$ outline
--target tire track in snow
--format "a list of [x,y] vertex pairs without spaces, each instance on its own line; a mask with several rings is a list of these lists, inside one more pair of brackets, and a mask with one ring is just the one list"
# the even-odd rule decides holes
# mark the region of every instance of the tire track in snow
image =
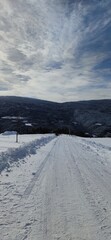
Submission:
[[[51,158],[51,155],[56,144],[57,140],[57,138],[53,145],[50,151],[42,162],[38,169],[33,178],[25,190],[22,196],[20,201],[21,203],[22,206],[23,204],[24,199],[26,201],[30,195],[33,190],[34,187],[42,172],[49,160],[50,162]],[[22,234],[18,234],[14,239],[15,240],[23,240],[27,239],[28,236],[31,232],[31,224],[28,230],[27,228],[27,231]],[[43,230],[46,232],[48,230]],[[45,228],[47,229],[47,227]],[[20,208],[20,205],[19,206]]]
[[[56,158],[58,151],[59,153],[59,148],[61,148],[61,144],[59,142],[59,137],[56,142],[56,144],[53,149],[53,152],[51,157],[52,157],[50,166],[49,173],[51,174],[47,175],[51,177],[48,177],[47,181],[48,181],[46,186],[45,186],[44,203],[42,207],[42,216],[41,214],[42,229],[43,233],[42,234],[43,240],[49,239],[51,238],[52,228],[52,216],[53,200],[53,192],[54,190],[50,187],[52,186],[51,183],[51,181],[53,185],[52,174],[52,173],[54,174],[53,170],[55,170],[54,165]],[[49,232],[49,225],[50,227],[50,235]]]
[[[101,172],[97,172],[97,170],[93,168],[93,165],[90,166],[90,162],[87,156],[87,159],[85,159],[84,154],[80,155],[78,145],[74,145],[73,141],[71,142],[69,146],[73,161],[75,168],[76,166],[76,171],[78,179],[81,182],[81,186],[91,209],[94,215],[98,228],[98,234],[102,234],[101,238],[110,240],[111,236],[111,224],[110,226],[111,219],[111,215],[110,211],[111,207],[111,203],[110,201],[108,202],[109,197],[111,197],[110,192],[110,190],[108,194],[107,189],[108,186],[109,188],[108,179],[106,183],[104,181],[103,175],[102,177]],[[94,152],[93,151],[91,158],[92,160],[92,157],[97,160],[97,165],[100,164],[99,158],[98,160],[96,159],[100,157]],[[76,156],[75,157],[73,152],[72,147],[75,147],[76,152]],[[102,171],[102,170],[103,169],[99,170]]]
[[27,198],[28,198],[32,191],[35,185],[35,184],[44,168],[46,164],[50,157],[52,151],[55,146],[56,142],[54,142],[54,144],[52,148],[48,154],[42,162],[40,166],[39,167],[39,168],[35,174],[33,178],[25,190],[22,196],[22,198],[26,199]]
[[[88,216],[87,212],[89,210],[89,207],[84,196],[84,194],[81,190],[80,183],[78,180],[77,176],[72,164],[72,157],[69,150],[67,146],[68,142],[61,138],[56,150],[55,160],[53,159],[54,166],[49,173],[49,176],[47,180],[46,191],[45,189],[46,198],[43,205],[43,211],[44,219],[42,216],[42,222],[43,228],[41,228],[43,231],[43,237],[38,239],[47,240],[57,239],[66,240],[78,240],[87,239],[89,240],[88,236],[90,235],[90,230],[93,231],[92,221],[88,223],[87,220],[89,220],[90,216]],[[84,199],[80,200],[79,197],[81,194],[81,192]],[[85,210],[84,202],[87,207],[87,211]],[[71,167],[69,172],[68,165]],[[78,204],[81,203],[82,207]],[[57,183],[57,188],[55,187]],[[82,213],[80,212],[82,208]],[[85,217],[83,216],[85,212]],[[94,223],[93,225],[95,225],[95,221]],[[71,170],[71,175],[70,173]],[[72,225],[73,222],[73,227]]]

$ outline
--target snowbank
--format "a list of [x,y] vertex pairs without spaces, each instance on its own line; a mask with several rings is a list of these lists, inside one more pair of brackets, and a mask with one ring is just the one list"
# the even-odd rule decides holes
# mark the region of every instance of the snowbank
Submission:
[[31,142],[27,144],[25,144],[15,149],[11,148],[10,147],[7,151],[3,152],[0,153],[0,172],[4,170],[5,168],[9,168],[12,163],[17,162],[21,159],[23,159],[28,156],[35,154],[36,154],[36,150],[50,142],[51,140],[55,138],[55,135],[51,135],[53,136],[41,137],[40,139],[36,139]]

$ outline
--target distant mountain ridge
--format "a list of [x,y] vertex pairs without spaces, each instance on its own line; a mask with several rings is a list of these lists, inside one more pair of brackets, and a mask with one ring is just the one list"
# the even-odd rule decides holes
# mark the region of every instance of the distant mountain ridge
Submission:
[[87,101],[71,102],[59,103],[48,101],[36,99],[20,97],[10,96],[0,96],[0,132],[9,131],[17,131],[20,133],[47,133],[53,132],[59,134],[59,133],[74,134],[80,136],[89,136],[104,137],[111,136],[111,100],[93,100]]

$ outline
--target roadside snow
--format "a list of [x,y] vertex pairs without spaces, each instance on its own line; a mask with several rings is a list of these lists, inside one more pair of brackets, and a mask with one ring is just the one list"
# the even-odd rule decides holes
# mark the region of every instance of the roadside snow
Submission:
[[93,145],[98,146],[99,148],[99,146],[103,148],[108,148],[106,149],[111,148],[111,138],[82,138],[82,139],[78,137],[78,140],[79,138],[81,142],[81,139],[83,143],[84,141],[87,145],[89,142],[89,146],[90,144]]
[[28,134],[20,135],[18,136],[18,140],[19,140],[17,144],[16,141],[16,135],[14,134],[9,134],[11,135],[7,134],[9,135],[0,134],[0,152],[6,151],[10,148],[18,148],[19,146],[23,146],[25,144],[37,139],[40,139],[42,137],[47,137],[53,135],[51,134],[43,134],[45,135],[39,134],[32,134],[26,135]]
[[85,146],[86,149],[89,149],[89,151],[92,151],[98,154],[100,157],[101,162],[105,165],[109,164],[108,163],[109,160],[111,163],[111,138],[83,138],[77,137],[77,141],[81,144]]
[[[28,156],[36,154],[36,150],[45,145],[53,139],[55,138],[55,135],[49,136],[45,135],[47,136],[43,136],[39,139],[36,139],[26,144],[25,142],[22,146],[22,143],[20,143],[18,148],[8,148],[8,150],[6,151],[1,152],[0,155],[0,172],[6,168],[9,168],[13,163],[17,162],[21,159],[23,159],[27,157]],[[24,140],[25,138],[27,136],[24,136]],[[6,141],[6,138],[5,139]]]

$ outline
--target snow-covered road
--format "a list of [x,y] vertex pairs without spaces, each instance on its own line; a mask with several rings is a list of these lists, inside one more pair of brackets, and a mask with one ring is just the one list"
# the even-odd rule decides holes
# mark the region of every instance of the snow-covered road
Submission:
[[[104,150],[100,145],[81,138],[65,136],[64,135],[56,138],[46,145],[42,147],[36,155],[32,155],[23,165],[23,163],[17,168],[16,166],[6,177],[6,173],[2,173],[0,180],[0,240],[111,240],[111,170],[110,147]],[[34,174],[30,174],[32,170]]]

